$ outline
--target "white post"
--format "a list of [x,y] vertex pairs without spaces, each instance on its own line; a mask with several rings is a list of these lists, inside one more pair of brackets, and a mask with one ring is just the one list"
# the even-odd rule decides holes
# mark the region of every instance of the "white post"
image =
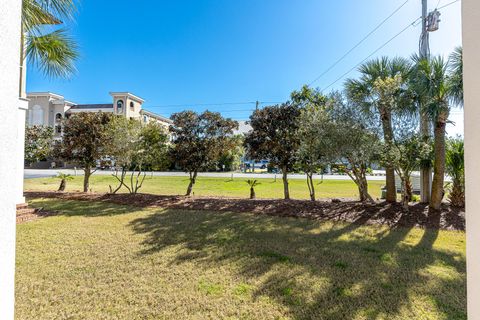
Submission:
[[18,199],[19,178],[18,174],[19,166],[23,169],[23,158],[20,165],[18,162],[19,140],[19,108],[22,104],[19,99],[20,85],[21,13],[21,1],[15,0],[0,0],[0,7],[1,16],[0,23],[0,102],[0,113],[2,117],[0,125],[0,237],[0,318],[8,320],[14,319],[15,232],[16,226],[16,203]]
[[479,142],[480,136],[480,93],[480,35],[480,0],[463,0],[463,31],[464,71],[465,129],[466,193],[467,261],[467,292],[468,320],[480,320],[480,201],[480,146]]
[[25,198],[23,194],[24,184],[24,152],[25,130],[25,125],[26,113],[28,109],[28,100],[21,98],[18,103],[17,118],[17,136],[16,140],[17,142],[15,156],[11,158],[15,159],[16,167],[16,176],[15,180],[16,186],[16,203],[19,204],[25,203]]

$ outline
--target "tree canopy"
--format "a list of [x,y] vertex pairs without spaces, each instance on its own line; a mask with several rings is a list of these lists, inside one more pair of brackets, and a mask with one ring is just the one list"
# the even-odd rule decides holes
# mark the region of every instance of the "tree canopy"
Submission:
[[171,115],[173,123],[170,127],[170,131],[174,138],[171,152],[174,160],[182,169],[189,173],[190,181],[186,194],[190,196],[195,183],[198,171],[207,169],[218,162],[221,156],[234,145],[233,130],[238,128],[238,124],[236,121],[222,117],[220,113],[207,111],[200,114],[193,111],[185,111]]

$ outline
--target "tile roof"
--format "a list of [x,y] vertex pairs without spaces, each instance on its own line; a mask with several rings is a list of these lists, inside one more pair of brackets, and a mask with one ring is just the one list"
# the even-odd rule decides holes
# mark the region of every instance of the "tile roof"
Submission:
[[168,118],[155,113],[144,109],[143,109],[139,112],[142,114],[144,114],[155,118],[168,123],[173,123],[173,121],[172,120]]
[[80,105],[75,105],[70,108],[74,109],[98,109],[113,108],[113,104],[78,104]]

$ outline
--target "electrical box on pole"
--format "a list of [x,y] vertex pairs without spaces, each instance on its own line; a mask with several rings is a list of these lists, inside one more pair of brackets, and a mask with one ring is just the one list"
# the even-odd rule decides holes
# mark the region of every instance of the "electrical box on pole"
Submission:
[[439,28],[439,23],[441,20],[439,19],[441,14],[436,8],[435,10],[429,13],[427,19],[426,23],[427,27],[427,32],[433,32],[438,30]]

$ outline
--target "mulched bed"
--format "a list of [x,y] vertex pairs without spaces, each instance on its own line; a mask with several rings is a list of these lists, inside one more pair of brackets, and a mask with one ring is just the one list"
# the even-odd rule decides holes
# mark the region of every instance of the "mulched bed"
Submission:
[[390,204],[383,202],[378,202],[370,204],[366,204],[350,200],[344,200],[340,202],[296,200],[262,199],[253,200],[234,198],[201,197],[167,196],[148,194],[139,194],[135,195],[123,194],[80,193],[44,192],[25,192],[25,196],[29,198],[52,198],[85,201],[103,201],[117,204],[141,207],[158,207],[168,209],[201,210],[246,213],[265,214],[275,216],[305,218],[318,220],[339,221],[351,222],[361,224],[383,224],[392,227],[416,227],[451,230],[465,230],[465,213],[463,209],[454,208],[444,204],[441,211],[430,211],[427,205],[421,204],[411,204],[408,213],[404,212],[400,204]]
[[16,224],[20,224],[40,219],[46,217],[54,215],[58,214],[57,213],[43,210],[43,208],[41,208],[36,210],[32,210],[32,212],[28,213],[21,214],[17,214],[16,219]]

